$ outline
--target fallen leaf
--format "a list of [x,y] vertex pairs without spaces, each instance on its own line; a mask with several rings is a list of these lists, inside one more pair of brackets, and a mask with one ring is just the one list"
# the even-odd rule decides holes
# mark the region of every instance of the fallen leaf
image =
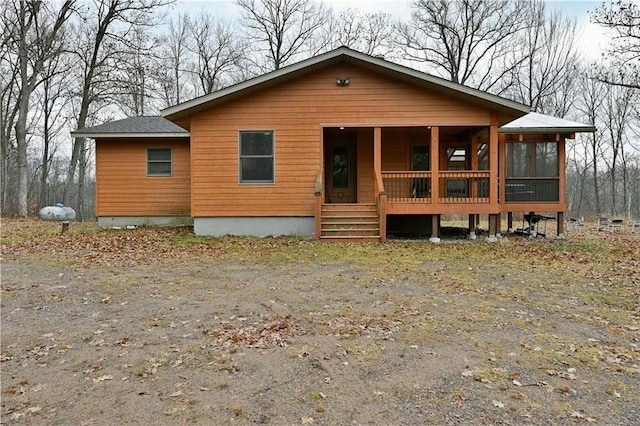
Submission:
[[523,386],[522,383],[517,380],[514,379],[512,382],[515,386]]
[[169,397],[173,397],[172,398],[181,396],[182,394],[183,396],[183,391],[179,390],[175,392],[170,394]]
[[584,415],[577,411],[573,411],[571,414],[571,417],[574,418],[579,418],[581,419],[585,417]]
[[473,377],[474,374],[472,370],[466,370],[462,372],[462,376],[465,377]]
[[94,383],[98,383],[102,382],[106,380],[110,380],[114,377],[111,375],[104,375],[92,380]]
[[302,424],[313,424],[314,420],[313,418],[309,417],[301,417],[301,420]]
[[500,401],[496,400],[493,400],[493,405],[498,408],[504,408],[505,404]]

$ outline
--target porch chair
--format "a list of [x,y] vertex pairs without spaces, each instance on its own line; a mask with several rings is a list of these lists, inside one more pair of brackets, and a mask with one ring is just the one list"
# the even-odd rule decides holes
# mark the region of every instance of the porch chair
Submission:
[[578,218],[572,217],[570,217],[566,222],[568,228],[571,227],[576,231],[580,228],[579,227],[584,225],[584,218],[582,217]]
[[640,220],[636,219],[631,219],[627,221],[627,226],[632,232],[639,228],[640,231]]
[[608,217],[599,217],[598,216],[596,229],[597,231],[608,230],[609,222],[610,222]]
[[624,221],[621,219],[613,219],[609,221],[608,227],[608,231],[611,233],[618,231],[623,231],[624,227]]

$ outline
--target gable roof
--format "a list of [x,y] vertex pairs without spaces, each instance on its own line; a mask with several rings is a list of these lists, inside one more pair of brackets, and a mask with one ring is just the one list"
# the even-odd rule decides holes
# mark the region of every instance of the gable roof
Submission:
[[499,128],[499,133],[513,134],[540,133],[564,133],[595,132],[596,128],[591,125],[587,125],[577,122],[534,112],[530,113],[511,122],[504,125]]
[[138,117],[132,117],[78,130],[70,134],[74,137],[103,138],[119,138],[126,137],[130,138],[189,137],[190,133],[185,129],[162,117],[156,116],[142,116]]
[[443,79],[420,71],[355,51],[346,47],[339,48],[268,73],[206,95],[196,98],[161,111],[162,116],[170,120],[175,120],[192,114],[222,103],[283,82],[340,62],[347,62],[401,80],[475,104],[499,111],[517,117],[529,112],[530,108],[526,105]]

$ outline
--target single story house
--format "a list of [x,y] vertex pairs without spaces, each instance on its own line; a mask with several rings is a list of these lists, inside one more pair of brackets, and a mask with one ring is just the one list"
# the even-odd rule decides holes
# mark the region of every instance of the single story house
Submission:
[[386,240],[388,232],[421,226],[437,239],[441,214],[468,214],[471,231],[477,215],[488,215],[490,238],[499,233],[501,213],[508,213],[509,223],[514,212],[556,212],[559,236],[563,233],[563,215],[566,209],[565,188],[565,140],[578,132],[592,132],[591,126],[530,112],[528,106],[343,47],[163,110],[160,117],[135,117],[78,130],[72,136],[96,139],[96,213],[100,226],[156,224],[193,224],[196,235],[300,235],[329,240]]

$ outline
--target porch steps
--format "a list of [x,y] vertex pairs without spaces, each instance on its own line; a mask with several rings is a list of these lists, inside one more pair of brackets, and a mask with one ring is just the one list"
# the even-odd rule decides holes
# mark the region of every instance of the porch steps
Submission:
[[379,219],[376,204],[362,203],[360,204],[323,204],[322,208],[321,225],[321,240],[325,241],[346,242],[380,242],[380,236]]

